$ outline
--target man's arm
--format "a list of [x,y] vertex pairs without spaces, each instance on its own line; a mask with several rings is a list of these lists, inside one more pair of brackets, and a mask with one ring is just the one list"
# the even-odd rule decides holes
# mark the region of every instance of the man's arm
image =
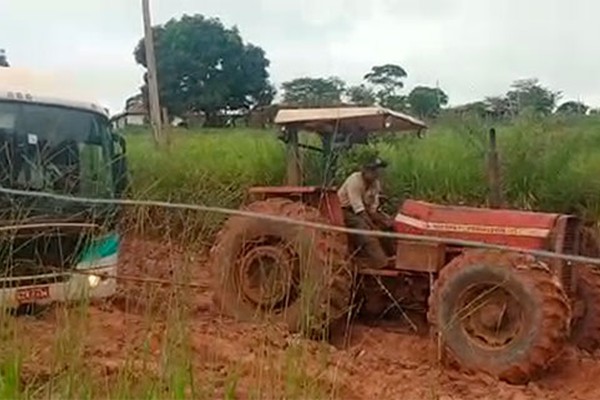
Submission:
[[381,187],[379,183],[377,183],[376,193],[375,194],[373,203],[368,211],[369,217],[374,224],[379,228],[389,228],[393,226],[393,222],[390,217],[383,213],[379,211],[380,202],[380,198]]
[[393,225],[393,220],[387,215],[378,211],[376,212],[370,212],[369,215],[370,220],[373,222],[378,229],[384,228],[387,229],[391,228]]

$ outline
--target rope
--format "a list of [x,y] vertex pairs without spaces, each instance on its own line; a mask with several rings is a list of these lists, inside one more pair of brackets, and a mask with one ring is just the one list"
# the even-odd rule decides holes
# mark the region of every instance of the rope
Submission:
[[87,276],[97,276],[106,279],[114,279],[120,281],[151,284],[155,285],[185,288],[192,289],[205,290],[209,288],[209,285],[203,285],[191,283],[178,282],[167,279],[141,277],[132,275],[114,275],[103,273],[98,273],[91,270],[80,270],[74,269],[68,270],[53,268],[52,269],[63,274],[75,274]]
[[111,199],[101,199],[67,196],[49,193],[25,191],[5,188],[0,188],[0,193],[11,195],[32,197],[57,200],[76,203],[104,205],[139,206],[186,210],[223,214],[231,216],[238,216],[294,225],[346,234],[354,234],[419,242],[442,244],[446,244],[463,247],[533,255],[537,257],[589,264],[600,267],[600,259],[575,255],[564,254],[543,250],[526,249],[510,246],[491,244],[482,242],[438,237],[434,236],[407,234],[380,231],[362,230],[306,221],[301,221],[285,217],[263,214],[241,210],[236,210],[219,207],[149,200]]

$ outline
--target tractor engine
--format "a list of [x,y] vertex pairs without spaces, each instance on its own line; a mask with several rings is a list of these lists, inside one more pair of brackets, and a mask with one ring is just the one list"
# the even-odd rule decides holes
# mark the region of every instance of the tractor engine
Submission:
[[[406,200],[395,217],[394,230],[399,233],[437,237],[456,240],[474,241],[526,249],[545,250],[568,254],[578,254],[580,225],[579,220],[573,216],[512,210],[500,210],[438,205],[420,201]],[[418,241],[410,242],[400,241],[397,246],[396,269],[436,273],[454,258],[465,250],[465,246],[422,242]],[[562,279],[566,290],[569,291],[572,279],[570,275],[571,268],[564,268],[563,262],[549,261],[550,265]]]
[[513,210],[499,210],[437,205],[420,201],[406,200],[395,219],[395,231],[402,233],[430,235],[453,239],[459,239],[531,249],[553,249],[552,242],[565,234],[566,225],[560,226],[559,221],[565,222],[572,217],[555,214],[530,212]]

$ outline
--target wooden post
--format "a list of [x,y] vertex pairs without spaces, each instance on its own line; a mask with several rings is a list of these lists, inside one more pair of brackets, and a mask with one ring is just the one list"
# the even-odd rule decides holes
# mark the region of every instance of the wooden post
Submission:
[[288,126],[286,128],[287,141],[286,144],[287,168],[287,186],[300,186],[302,179],[301,162],[300,158],[299,143],[298,131],[296,127]]
[[488,179],[490,194],[489,202],[491,208],[499,208],[503,206],[501,175],[497,149],[496,134],[496,130],[492,127],[489,132],[489,141],[488,164]]
[[164,141],[169,148],[170,145],[170,133],[171,125],[169,121],[169,116],[168,111],[166,107],[163,107],[162,110],[161,121],[162,119],[163,128],[162,132],[164,136]]
[[142,4],[144,28],[144,40],[146,55],[146,60],[148,75],[148,94],[150,118],[153,130],[155,143],[160,146],[163,142],[162,132],[161,111],[158,89],[158,85],[156,65],[155,52],[151,22],[150,9],[149,0],[142,0]]

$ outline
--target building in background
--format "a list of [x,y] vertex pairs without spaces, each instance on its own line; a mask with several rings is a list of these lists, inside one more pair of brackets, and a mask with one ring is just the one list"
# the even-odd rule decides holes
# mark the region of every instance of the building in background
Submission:
[[141,94],[129,98],[126,102],[125,109],[123,112],[116,115],[111,118],[114,129],[123,129],[129,126],[143,126],[149,123],[147,108],[144,102]]

